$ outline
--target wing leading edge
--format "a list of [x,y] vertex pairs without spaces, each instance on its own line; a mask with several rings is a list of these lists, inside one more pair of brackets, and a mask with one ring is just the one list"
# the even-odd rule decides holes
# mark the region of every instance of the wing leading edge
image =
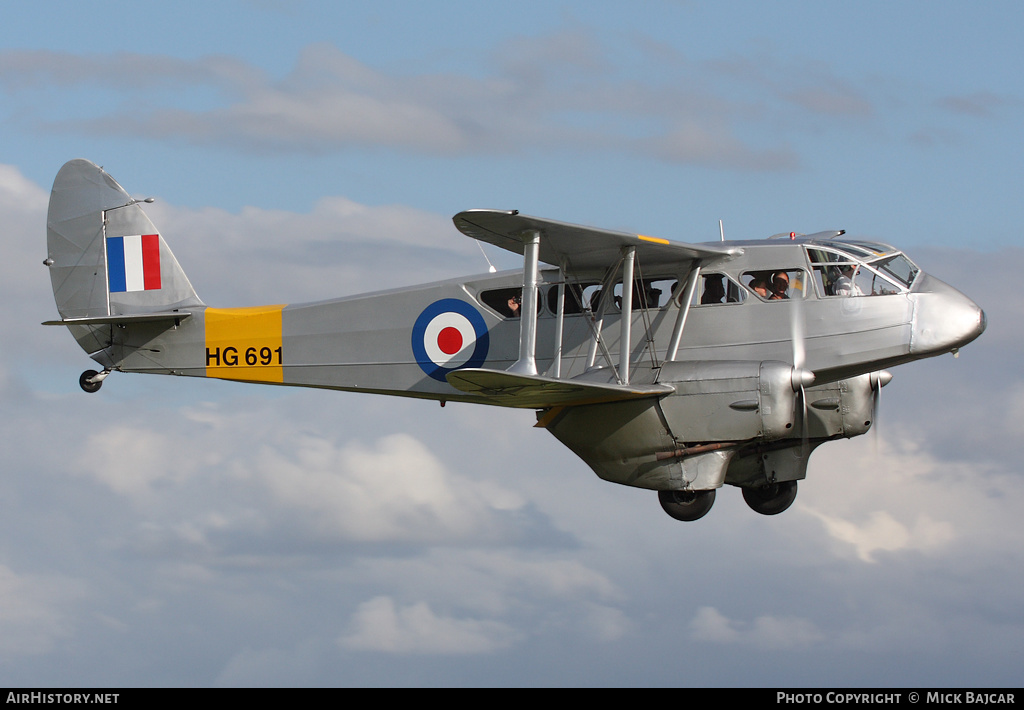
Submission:
[[605,269],[618,259],[623,247],[635,247],[637,255],[643,262],[665,264],[699,261],[706,263],[742,254],[742,248],[688,244],[637,234],[600,229],[523,215],[513,211],[475,209],[461,212],[453,217],[454,224],[463,234],[518,254],[524,255],[523,235],[530,232],[540,232],[540,261],[559,267],[566,259],[577,269]]

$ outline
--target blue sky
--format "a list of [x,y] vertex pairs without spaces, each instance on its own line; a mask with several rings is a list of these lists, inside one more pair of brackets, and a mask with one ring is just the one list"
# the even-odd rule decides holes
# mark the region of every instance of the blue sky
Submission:
[[[1024,433],[1020,328],[1022,112],[1020,3],[748,2],[342,3],[341,2],[37,3],[7,12],[0,28],[0,207],[8,256],[0,266],[4,337],[0,351],[0,685],[655,685],[864,686],[1018,685],[1024,626],[1021,586],[1024,486],[1015,444]],[[736,238],[837,228],[904,247],[921,266],[966,292],[987,310],[990,330],[960,355],[900,367],[884,392],[881,431],[816,453],[794,509],[774,519],[755,515],[728,489],[701,523],[683,526],[664,516],[651,493],[605,484],[521,412],[329,393],[114,375],[94,397],[78,391],[77,374],[91,364],[65,332],[37,325],[56,313],[42,261],[48,191],[59,166],[77,156],[103,164],[132,195],[157,198],[147,209],[206,302],[223,307],[310,300],[484,271],[480,249],[455,231],[449,217],[464,208],[494,207],[688,241]],[[411,492],[395,497],[386,479]]]
[[485,203],[696,240],[713,237],[718,218],[743,238],[795,229],[809,232],[834,226],[925,243],[1007,243],[1021,215],[1012,194],[1021,161],[1019,142],[1012,140],[1020,93],[1014,32],[1022,12],[1013,2],[970,7],[957,3],[819,3],[725,4],[651,2],[629,11],[615,3],[525,3],[502,11],[480,3],[380,3],[352,8],[346,2],[184,4],[56,4],[52,11],[17,15],[3,27],[6,153],[26,152],[27,175],[41,183],[88,139],[130,183],[137,174],[159,173],[153,189],[177,203],[307,209],[317,195],[343,193],[365,203],[398,202],[445,213]]

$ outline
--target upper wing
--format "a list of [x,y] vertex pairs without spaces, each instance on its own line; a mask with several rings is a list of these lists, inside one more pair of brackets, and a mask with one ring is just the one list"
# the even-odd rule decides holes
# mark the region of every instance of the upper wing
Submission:
[[532,231],[540,232],[540,260],[559,267],[566,258],[577,269],[605,269],[619,258],[623,246],[636,246],[637,257],[646,263],[688,263],[697,260],[707,262],[742,254],[741,248],[686,244],[648,236],[593,228],[523,215],[513,211],[475,209],[461,212],[453,217],[456,227],[466,235],[519,254],[524,254],[523,234]]

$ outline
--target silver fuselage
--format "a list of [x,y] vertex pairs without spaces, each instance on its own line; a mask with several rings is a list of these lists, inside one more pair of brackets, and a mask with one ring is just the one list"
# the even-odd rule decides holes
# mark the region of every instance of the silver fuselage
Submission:
[[[460,401],[494,402],[467,394],[427,374],[413,348],[413,327],[423,310],[444,299],[463,301],[477,311],[485,324],[488,343],[481,367],[504,370],[518,360],[521,319],[505,316],[483,301],[485,293],[521,287],[523,275],[517,270],[313,303],[279,306],[281,332],[253,342],[245,324],[247,309],[187,308],[193,315],[168,331],[159,326],[99,329],[74,328],[88,352],[109,352],[109,364],[122,371],[208,377]],[[802,299],[764,301],[748,290],[741,301],[690,307],[675,360],[793,361],[792,322],[798,316],[803,322],[807,366],[819,385],[954,350],[976,338],[985,329],[985,314],[969,298],[934,277],[919,272],[910,287],[889,295],[851,297],[821,296],[807,283]],[[596,311],[564,314],[559,377],[572,378],[614,366],[619,349],[620,315],[610,304],[603,315],[596,359],[587,367],[597,322]],[[659,308],[633,308],[630,350],[636,381],[657,381],[682,304],[674,296]],[[777,269],[810,269],[802,243],[743,243],[743,255],[705,270],[741,282],[748,272]],[[560,271],[542,269],[536,351],[538,373],[551,374],[555,366],[557,314],[553,309]],[[237,343],[208,325],[207,313],[239,318]],[[644,278],[683,281],[687,274],[662,273],[650,265]],[[262,362],[263,347],[272,350],[272,362]],[[598,275],[578,279],[593,284]]]

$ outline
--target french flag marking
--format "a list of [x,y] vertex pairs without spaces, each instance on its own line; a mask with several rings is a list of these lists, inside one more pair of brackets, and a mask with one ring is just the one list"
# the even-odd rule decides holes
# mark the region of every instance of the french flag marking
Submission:
[[119,237],[110,237],[106,238],[109,287],[110,292],[129,292],[149,290],[159,290],[161,286],[159,234],[131,235]]

